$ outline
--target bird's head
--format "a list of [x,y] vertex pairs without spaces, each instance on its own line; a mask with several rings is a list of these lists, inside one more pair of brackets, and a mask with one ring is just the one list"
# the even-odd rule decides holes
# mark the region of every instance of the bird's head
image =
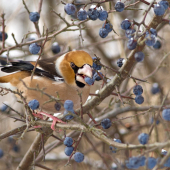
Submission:
[[67,84],[72,85],[76,85],[81,88],[83,88],[86,84],[85,79],[84,81],[85,76],[92,78],[92,67],[93,61],[91,57],[87,52],[83,51],[71,51],[60,57],[57,61],[56,67],[58,64],[58,69],[57,71],[64,79]]

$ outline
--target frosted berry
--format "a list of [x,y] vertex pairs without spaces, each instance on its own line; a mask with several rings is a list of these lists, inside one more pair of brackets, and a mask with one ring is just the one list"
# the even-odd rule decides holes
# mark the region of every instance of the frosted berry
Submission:
[[157,31],[155,29],[151,28],[150,29],[150,33],[156,36],[157,36]]
[[103,28],[100,28],[99,33],[100,37],[103,38],[107,37],[108,36],[108,32],[107,29]]
[[64,8],[65,12],[69,15],[74,15],[76,11],[76,6],[72,4],[68,3],[64,6]]
[[56,102],[54,106],[57,111],[59,111],[61,108],[61,104],[58,102]]
[[146,165],[148,169],[153,169],[156,165],[157,164],[157,160],[154,158],[153,157],[149,157],[148,159],[147,157]]
[[165,11],[165,10],[164,6],[160,4],[156,4],[155,6],[154,4],[154,11],[155,15],[160,16],[164,15]]
[[135,101],[137,104],[141,104],[145,101],[144,100],[143,96],[139,95],[135,97]]
[[84,159],[84,155],[81,153],[80,152],[76,152],[74,155],[74,160],[79,163],[83,161]]
[[[93,62],[93,66],[92,67],[96,70],[101,70],[102,66],[97,64],[94,62]],[[93,60],[94,61],[98,58],[94,57],[92,58]]]
[[102,27],[103,28],[105,28],[108,32],[108,33],[112,31],[113,29],[113,25],[110,23],[104,23]]
[[[104,78],[103,74],[100,72],[97,73],[96,71],[94,75],[93,76],[93,80],[95,81],[99,81],[103,79],[101,77],[103,77]],[[102,76],[100,77],[99,75],[97,74],[100,74]]]
[[119,58],[117,61],[117,65],[118,67],[122,67],[124,58]]
[[103,119],[101,122],[101,126],[105,129],[106,129],[110,128],[111,124],[112,124],[110,119],[106,118],[107,119]]
[[162,116],[164,120],[169,121],[170,121],[170,109],[164,109],[162,112]]
[[87,84],[89,85],[93,85],[94,83],[94,79],[86,76],[84,79]]
[[29,17],[29,19],[33,22],[37,22],[39,20],[40,16],[41,15],[37,12],[30,12]]
[[118,12],[122,12],[123,11],[125,6],[124,3],[123,3],[119,1],[117,1],[115,5],[115,10]]
[[136,95],[141,95],[143,93],[143,89],[141,85],[136,85],[133,89],[133,93]]
[[99,10],[99,17],[98,15],[99,20],[103,21],[107,19],[108,18],[108,14],[107,11],[103,10]]
[[127,48],[130,50],[134,50],[135,49],[137,45],[137,41],[132,38],[130,38],[127,43]]
[[85,11],[82,7],[77,13],[77,18],[82,21],[87,19],[87,14],[86,9]]
[[121,24],[121,28],[124,30],[130,29],[131,25],[131,23],[128,19],[124,19],[126,20],[123,20]]
[[73,143],[73,139],[70,137],[66,137],[64,140],[64,145],[68,147],[71,147]]
[[149,137],[149,135],[145,133],[141,133],[138,137],[139,142],[144,145],[148,143]]
[[35,110],[39,108],[39,103],[36,99],[32,99],[34,100],[29,101],[28,106],[33,110]]
[[158,39],[155,44],[153,46],[154,49],[160,49],[162,45],[160,41]]
[[160,88],[158,83],[154,83],[152,86],[151,91],[152,94],[156,94],[160,92]]
[[[0,31],[0,41],[3,41],[3,33],[4,32]],[[4,35],[4,39],[5,41],[8,37],[8,34],[6,32]]]
[[64,152],[65,152],[66,155],[69,156],[71,155],[74,149],[74,147],[66,147]]
[[87,13],[89,17],[89,19],[93,20],[97,20],[99,16],[99,13],[97,9],[95,8],[90,8]]
[[60,47],[58,43],[59,42],[54,42],[52,45],[51,49],[54,54],[56,54],[60,52]]
[[148,46],[153,46],[156,42],[156,36],[152,34],[146,34],[145,39],[146,37],[145,44]]
[[[65,120],[70,120],[74,118],[72,115],[67,115],[69,114],[67,110],[64,110],[64,114],[63,115]],[[72,113],[75,114],[74,110]]]
[[169,5],[169,3],[165,0],[161,0],[163,1],[158,2],[158,4],[163,6],[165,9],[165,10],[168,9]]
[[74,104],[71,100],[66,100],[64,104],[64,107],[67,111],[71,111],[72,113]]
[[134,37],[134,33],[137,31],[134,29],[127,29],[125,32],[125,36],[128,38],[133,38]]
[[0,111],[5,112],[8,108],[9,107],[5,104],[2,104],[0,107]]
[[142,62],[143,61],[145,56],[143,52],[136,52],[134,56],[136,61],[138,62]]
[[30,43],[29,50],[31,54],[38,54],[40,50],[40,46],[36,43],[32,43],[31,45]]

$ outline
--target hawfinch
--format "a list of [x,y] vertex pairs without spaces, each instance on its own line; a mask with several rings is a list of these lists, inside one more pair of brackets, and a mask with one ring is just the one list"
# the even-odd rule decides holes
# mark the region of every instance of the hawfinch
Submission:
[[39,60],[32,79],[31,80],[31,75],[34,68],[36,62],[20,61],[11,61],[11,65],[2,67],[0,71],[7,73],[13,73],[6,76],[0,77],[0,83],[9,83],[14,86],[19,90],[23,92],[23,96],[26,97],[27,102],[34,99],[38,100],[43,111],[50,113],[55,113],[56,111],[54,106],[56,102],[46,102],[50,100],[46,95],[42,95],[41,92],[36,91],[32,90],[28,90],[23,84],[22,79],[25,83],[27,87],[36,88],[38,84],[40,90],[44,88],[44,92],[57,98],[59,95],[59,99],[64,103],[65,100],[72,100],[74,104],[74,109],[80,108],[80,97],[78,94],[78,90],[82,95],[82,102],[85,103],[89,94],[90,90],[90,86],[84,80],[85,76],[92,78],[92,69],[93,61],[91,57],[87,52],[83,51],[71,51],[57,58],[52,58]]

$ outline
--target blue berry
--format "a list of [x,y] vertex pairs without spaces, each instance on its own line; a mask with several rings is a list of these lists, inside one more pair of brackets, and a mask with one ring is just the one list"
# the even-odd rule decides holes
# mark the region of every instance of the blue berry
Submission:
[[101,122],[101,126],[105,129],[106,129],[110,128],[111,124],[112,124],[110,119],[106,118],[107,119],[103,119]]
[[[0,31],[0,41],[3,41],[3,33],[4,32]],[[8,38],[8,34],[6,32],[5,34],[5,38],[4,36],[5,40]]]
[[146,157],[144,156],[140,156],[142,157],[139,157],[140,162],[140,166],[144,166],[145,165]]
[[162,6],[166,9],[164,10],[168,9],[169,5],[169,3],[165,0],[163,0],[157,3],[160,5],[164,5]]
[[82,21],[87,19],[87,14],[86,10],[85,10],[81,8],[77,13],[77,18]]
[[64,108],[68,111],[72,111],[71,112],[73,111],[74,103],[70,100],[66,100],[64,104]]
[[93,85],[94,83],[94,79],[86,76],[84,79],[87,84],[89,85]]
[[70,137],[66,137],[64,140],[64,145],[68,147],[71,147],[73,143],[73,139]]
[[118,12],[122,12],[123,11],[125,6],[124,3],[123,3],[119,1],[117,1],[115,5],[115,10]]
[[40,16],[41,15],[37,12],[30,12],[29,17],[29,19],[33,22],[37,22],[39,20]]
[[160,41],[158,39],[155,44],[153,46],[154,49],[160,49],[161,47],[162,46]]
[[143,96],[139,95],[135,97],[135,101],[137,104],[141,104],[145,101],[144,100]]
[[131,23],[128,19],[124,19],[126,20],[123,20],[121,24],[121,28],[124,30],[130,29],[131,25]]
[[103,38],[107,37],[108,36],[108,32],[107,29],[103,28],[100,28],[99,33],[100,37]]
[[134,29],[126,29],[125,34],[126,37],[129,38],[133,38],[134,37],[134,33],[137,31]]
[[130,50],[134,50],[135,49],[137,45],[137,41],[132,38],[128,40],[127,44],[127,48]]
[[164,164],[164,167],[170,167],[170,157],[168,157],[168,158]]
[[155,29],[151,28],[150,29],[150,33],[156,36],[157,36],[157,31]]
[[28,106],[33,110],[35,110],[39,108],[39,103],[36,99],[32,99],[34,100],[29,101]]
[[103,21],[107,19],[108,18],[108,14],[107,11],[103,10],[99,10],[99,17],[98,15],[99,20]]
[[146,164],[147,168],[152,169],[156,166],[157,162],[158,161],[154,158],[152,157],[148,157],[150,158],[147,158]]
[[61,104],[58,102],[56,102],[54,106],[57,111],[59,111],[61,108]]
[[81,153],[80,152],[76,152],[74,155],[74,160],[79,163],[83,161],[84,159],[84,155]]
[[162,116],[164,120],[169,121],[170,121],[170,109],[164,109],[162,112]]
[[158,83],[154,83],[152,86],[151,91],[152,94],[156,94],[160,92],[160,88]]
[[[64,110],[64,114],[63,115],[65,120],[70,120],[74,118],[72,115],[66,115],[69,114],[67,110]],[[71,112],[74,113],[75,115],[75,112]]]
[[31,54],[38,54],[40,50],[40,46],[36,43],[32,43],[31,45],[30,43],[29,50]]
[[5,112],[8,108],[9,107],[5,104],[2,104],[0,107],[0,111]]
[[143,93],[143,89],[141,85],[136,85],[133,89],[133,93],[136,95],[141,95]]
[[122,67],[124,58],[119,58],[117,61],[117,63],[118,67]]
[[20,147],[18,145],[14,145],[12,149],[13,149],[14,152],[19,152],[20,151]]
[[104,23],[102,27],[103,28],[105,28],[108,32],[108,33],[112,31],[113,29],[113,25],[110,23]]
[[139,142],[144,145],[148,143],[149,137],[149,135],[145,133],[141,133],[138,137]]
[[[116,153],[117,152],[117,148],[112,146],[109,147],[112,152],[112,153]],[[120,139],[115,139],[114,137],[114,142],[121,143],[122,143]]]
[[2,158],[4,154],[3,150],[1,148],[0,150],[0,158]]
[[[151,116],[150,123],[152,124],[154,122],[154,118],[152,117]],[[157,119],[156,122],[157,125],[161,122]]]
[[76,11],[76,6],[72,4],[68,3],[64,6],[64,8],[65,12],[69,15],[74,15]]
[[[92,67],[96,70],[101,70],[102,66],[97,64],[94,62],[93,62],[93,66]],[[93,60],[94,61],[98,58],[94,57],[92,58]]]
[[126,167],[129,169],[138,169],[140,167],[141,163],[139,157],[131,157],[127,163],[126,161]]
[[66,155],[69,156],[71,155],[74,149],[74,147],[66,147],[64,152],[65,152]]
[[143,61],[145,56],[143,52],[136,52],[134,56],[136,61],[138,62],[142,62]]
[[55,41],[52,45],[51,49],[54,54],[56,54],[60,52],[60,47],[58,43],[56,42]]
[[9,136],[8,138],[8,142],[11,144],[15,144],[15,138],[14,140],[13,136]]
[[155,15],[160,16],[164,15],[165,11],[165,9],[163,5],[157,4],[155,5],[154,6],[154,11]]
[[145,39],[146,37],[145,44],[148,46],[153,46],[156,42],[156,36],[152,34],[146,34]]
[[95,8],[90,8],[87,13],[89,17],[89,19],[93,20],[97,20],[99,16],[99,13],[97,9]]
[[93,80],[95,81],[99,81],[103,79],[97,74],[99,74],[104,78],[103,74],[100,72],[97,73],[96,71],[94,75],[93,76]]

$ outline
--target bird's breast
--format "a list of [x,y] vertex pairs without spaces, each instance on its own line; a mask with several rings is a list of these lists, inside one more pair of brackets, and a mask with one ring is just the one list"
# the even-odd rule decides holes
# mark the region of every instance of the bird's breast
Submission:
[[21,91],[23,91],[23,96],[26,97],[27,102],[28,102],[33,99],[35,99],[39,101],[40,105],[41,108],[45,111],[50,113],[63,112],[64,108],[62,107],[63,108],[59,111],[56,111],[54,106],[56,102],[55,101],[49,102],[50,100],[50,98],[44,94],[37,90],[30,90],[26,87],[34,88],[38,88],[37,87],[42,90],[43,88],[43,92],[47,94],[55,97],[58,98],[64,103],[65,100],[72,100],[74,104],[74,109],[76,109],[80,107],[80,97],[78,94],[78,92],[82,93],[82,99],[83,103],[85,103],[89,95],[90,90],[90,86],[85,86],[84,88],[80,88],[66,84],[65,82],[56,82],[46,78],[42,77],[36,77],[31,80],[30,76],[23,79],[27,87],[24,86],[22,82],[20,82],[17,86],[17,88]]

